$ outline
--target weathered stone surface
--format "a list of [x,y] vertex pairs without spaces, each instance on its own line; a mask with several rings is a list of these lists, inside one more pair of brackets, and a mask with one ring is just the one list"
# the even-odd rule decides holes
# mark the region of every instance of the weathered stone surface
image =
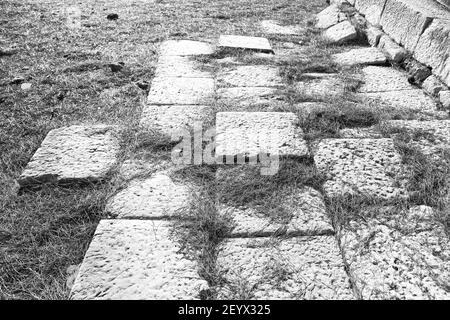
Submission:
[[156,68],[155,73],[155,77],[180,77],[197,78],[195,77],[204,78],[212,78],[212,74],[209,72],[201,69],[202,65],[194,60],[187,56],[160,56]]
[[172,104],[183,105],[208,104],[214,96],[214,80],[209,78],[189,78],[167,77],[157,77],[153,79],[150,91],[148,96],[147,103],[157,105]]
[[345,14],[339,10],[338,5],[330,5],[330,6],[326,8],[316,15],[316,22],[315,27],[318,28],[322,29],[326,29],[335,25],[342,21],[347,20],[347,18]]
[[278,68],[270,66],[258,65],[250,66],[238,66],[234,68],[230,68],[220,71],[217,77],[217,85],[223,87],[274,87],[283,85],[282,79],[279,75]]
[[417,89],[409,83],[407,79],[407,74],[398,70],[388,67],[372,66],[368,66],[364,68],[363,67],[362,72],[364,76],[364,84],[357,90],[360,92],[378,92],[391,91],[406,90]]
[[362,98],[372,101],[372,106],[377,109],[393,110],[400,111],[405,111],[405,114],[412,111],[413,112],[421,114],[424,116],[428,115],[432,115],[439,118],[444,118],[448,115],[444,112],[437,110],[437,105],[433,99],[429,97],[420,89],[414,89],[412,90],[401,90],[385,92],[374,92],[361,94]]
[[219,289],[219,299],[345,299],[354,299],[349,284],[349,280],[344,270],[344,266],[334,236],[320,236],[318,237],[305,237],[295,238],[279,241],[269,238],[231,239],[220,245],[217,266],[226,279],[226,284]]
[[372,26],[368,26],[366,30],[366,33],[367,39],[370,45],[374,47],[378,46],[379,42],[381,38],[384,34],[382,30],[379,28]]
[[140,123],[142,127],[160,132],[161,133],[170,136],[183,128],[192,129],[195,122],[203,122],[211,118],[212,108],[208,106],[192,105],[146,105],[143,110]]
[[221,35],[219,38],[218,47],[223,49],[228,48],[233,48],[251,50],[263,52],[273,53],[273,50],[268,40],[268,39],[260,37],[254,37],[231,35]]
[[[251,180],[259,179],[260,171],[258,166],[239,165],[218,168],[216,175],[218,204],[221,214],[231,219],[232,229],[229,234],[230,237],[247,237],[268,236],[284,234],[288,236],[321,235],[330,235],[335,233],[327,216],[324,200],[320,192],[305,186],[301,187],[287,186],[278,190],[275,195],[268,195],[268,197],[276,197],[277,206],[271,209],[264,205],[253,204],[249,203],[242,207],[237,207],[224,201],[230,188],[237,187]],[[267,177],[267,187],[275,181]]]
[[420,36],[425,28],[432,22],[433,18],[443,18],[450,19],[450,13],[436,5],[435,1],[431,0],[387,0],[380,22],[383,27],[383,30],[391,36],[396,42],[412,52],[414,51]]
[[207,289],[207,282],[199,277],[196,263],[186,258],[180,251],[181,247],[171,234],[171,223],[166,221],[124,220],[102,220],[99,224],[81,267],[77,278],[71,292],[71,299],[77,300],[106,299],[120,300],[124,299],[149,300],[153,299],[162,300],[198,299],[201,291]]
[[374,139],[381,138],[383,137],[379,130],[377,128],[373,127],[368,127],[370,128],[347,128],[339,130],[339,137],[342,138],[358,139],[369,138]]
[[348,194],[364,195],[386,200],[395,199],[405,196],[406,192],[404,188],[397,186],[394,177],[399,177],[402,170],[402,166],[401,157],[396,150],[392,139],[325,139],[319,144],[318,149],[314,157],[318,170],[327,177],[327,181],[324,185],[324,189],[328,196],[333,197]]
[[411,145],[417,147],[423,154],[431,156],[437,159],[442,156],[442,151],[446,150],[450,151],[450,120],[419,121],[413,120],[409,121],[397,120],[387,121],[388,127],[403,130],[411,137],[413,138],[410,142]]
[[249,157],[254,157],[261,153],[276,155],[287,155],[304,156],[308,154],[308,149],[306,143],[303,138],[303,133],[300,127],[296,123],[298,120],[294,113],[268,112],[219,112],[216,116],[216,155],[219,159],[224,156],[233,156],[237,155]]
[[303,80],[301,80],[295,83],[295,89],[300,93],[304,95],[315,96],[327,96],[340,95],[344,93],[345,89],[345,82],[341,80],[337,74],[328,74],[313,73],[309,74],[303,74],[302,76]]
[[157,218],[172,217],[178,213],[189,204],[189,197],[190,191],[189,187],[180,184],[174,183],[170,177],[162,173],[157,173],[151,177],[142,181],[138,180],[132,181],[128,187],[121,191],[110,199],[107,205],[106,210],[110,213],[118,218]]
[[407,51],[403,48],[400,46],[388,36],[386,35],[382,35],[379,40],[378,46],[385,54],[390,61],[394,61],[395,62],[400,63],[404,60],[407,55]]
[[275,107],[284,103],[283,98],[281,94],[277,93],[278,89],[277,88],[259,87],[235,87],[231,88],[223,88],[217,90],[218,102],[226,105],[240,109],[252,106],[270,105]]
[[357,32],[354,26],[348,21],[344,21],[339,23],[338,24],[327,29],[323,34],[324,38],[328,41],[332,43],[340,44],[349,41],[353,40],[357,38]]
[[74,125],[73,126],[56,129],[50,131],[30,161],[18,180],[21,187],[29,186],[42,183],[73,183],[96,182],[104,179],[116,163],[118,153],[120,148],[118,140],[114,134],[114,127],[105,125],[83,126]]
[[366,48],[353,49],[349,51],[333,55],[333,60],[337,63],[345,65],[355,65],[359,64],[366,65],[381,65],[386,64],[387,60],[385,56],[379,49],[370,47]]
[[376,18],[375,14],[373,13],[378,12],[378,20],[380,19],[381,15],[382,12],[386,2],[386,0],[356,0],[354,5],[357,10],[361,13],[365,15],[369,15],[372,14],[374,18]]
[[418,42],[414,52],[414,57],[419,61],[431,67],[432,67],[433,73],[439,77],[447,86],[450,86],[450,22],[447,20],[441,20],[435,19],[427,29],[422,34]]
[[447,89],[445,85],[435,76],[431,75],[422,83],[422,87],[425,91],[431,95],[435,96],[439,96],[439,92]]
[[203,55],[208,55],[214,53],[213,47],[208,43],[196,41],[186,40],[167,40],[162,43],[160,49],[160,56],[180,56]]
[[444,109],[450,109],[450,90],[445,90],[447,91],[440,91],[439,94],[439,99]]
[[271,34],[295,35],[299,33],[301,31],[299,27],[297,26],[284,26],[280,25],[277,21],[271,20],[264,20],[260,22],[262,30],[266,33]]
[[353,221],[342,230],[340,242],[342,252],[356,285],[363,299],[427,299],[443,299],[448,300],[450,296],[448,289],[450,282],[450,267],[447,260],[450,255],[450,248],[448,238],[442,225],[434,221],[423,211],[412,208],[411,212],[397,216],[390,215],[377,219],[369,219],[365,221]]

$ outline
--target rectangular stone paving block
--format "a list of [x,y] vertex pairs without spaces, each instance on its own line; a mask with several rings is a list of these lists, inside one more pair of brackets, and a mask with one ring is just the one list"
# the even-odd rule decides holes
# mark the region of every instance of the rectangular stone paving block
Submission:
[[419,61],[431,67],[434,74],[438,76],[443,82],[450,86],[450,20],[443,20],[435,19],[427,29],[423,33],[418,42],[414,52],[414,57]]
[[348,65],[359,65],[357,64],[366,65],[382,65],[386,64],[387,60],[385,56],[379,49],[371,47],[363,48],[353,49],[349,51],[341,53],[335,54],[332,56],[335,62],[339,64]]
[[257,37],[244,36],[232,35],[220,35],[218,43],[218,48],[224,49],[231,48],[249,50],[257,51],[261,52],[274,53],[274,52],[267,38]]
[[400,180],[403,176],[402,158],[395,148],[394,144],[392,139],[325,139],[319,143],[318,149],[314,157],[317,168],[327,179],[324,185],[324,190],[329,197],[337,197],[347,195],[362,195],[384,200],[392,200],[407,197],[405,188],[396,181],[396,177]]
[[157,105],[168,105],[172,104],[181,105],[197,105],[206,104],[214,98],[214,80],[209,78],[201,78],[157,77],[152,80],[151,88],[148,96],[147,103]]
[[249,106],[268,105],[275,107],[284,104],[285,102],[281,93],[278,92],[279,89],[271,87],[233,87],[229,88],[222,88],[217,90],[218,102],[230,107],[234,107],[235,111],[239,111],[239,110]]
[[223,287],[219,288],[219,299],[254,299],[263,300],[278,299],[295,300],[306,299],[310,300],[343,299],[353,299],[353,297],[340,253],[335,240],[333,236],[320,236],[316,237],[301,237],[276,241],[272,238],[251,238],[226,240],[218,249],[217,269],[224,276],[226,283]]
[[214,53],[214,49],[212,45],[208,43],[198,41],[186,40],[167,40],[162,43],[160,49],[160,56],[183,56],[204,55],[208,55]]
[[201,63],[194,61],[191,57],[183,56],[160,56],[156,68],[155,73],[155,77],[173,77],[204,78],[212,78],[212,74],[209,72],[201,69]]
[[408,82],[406,73],[395,69],[390,67],[372,66],[367,66],[362,69],[364,84],[359,88],[358,92],[376,92],[389,91],[406,90],[417,89]]
[[[287,236],[324,235],[333,235],[334,231],[330,221],[327,216],[323,197],[318,191],[306,186],[285,186],[272,194],[268,193],[264,196],[277,207],[268,208],[266,204],[248,203],[243,207],[234,205],[226,200],[231,189],[238,188],[248,182],[257,180],[262,178],[259,166],[250,166],[244,165],[218,168],[216,175],[217,195],[218,207],[221,214],[231,220],[232,228],[229,234],[230,237],[256,237],[278,235],[282,234]],[[272,176],[260,183],[257,188],[269,188],[276,183],[277,176]]]
[[162,173],[158,173],[144,180],[134,180],[124,189],[110,199],[107,204],[106,211],[118,218],[151,218],[156,219],[172,217],[182,213],[181,210],[185,209],[189,204],[190,196],[190,190],[188,186],[179,183],[175,183],[168,175]]
[[199,299],[201,290],[207,289],[207,282],[199,277],[196,262],[187,258],[180,251],[181,247],[171,233],[171,223],[166,221],[126,220],[102,220],[99,224],[84,259],[72,289],[70,297],[75,300],[92,300],[96,299],[105,300],[170,300]]
[[216,157],[220,159],[225,156],[234,156],[255,157],[261,153],[275,155],[306,156],[309,152],[301,129],[297,124],[298,119],[295,114],[291,113],[277,112],[219,112],[216,116]]
[[178,132],[182,129],[187,129],[189,130],[193,128],[195,123],[202,123],[209,120],[212,116],[212,107],[208,106],[194,105],[146,105],[142,112],[140,124],[142,127],[151,130],[155,130],[160,133],[169,136]]
[[220,71],[217,77],[217,85],[220,87],[275,87],[283,85],[283,81],[279,74],[279,71],[277,67],[258,65],[253,66],[238,66],[234,68],[230,68]]
[[83,126],[75,125],[52,130],[49,132],[39,148],[33,156],[18,180],[21,187],[26,187],[43,183],[81,183],[101,181],[107,177],[107,175],[117,162],[117,156],[120,148],[118,139],[114,133],[115,127],[103,125]]

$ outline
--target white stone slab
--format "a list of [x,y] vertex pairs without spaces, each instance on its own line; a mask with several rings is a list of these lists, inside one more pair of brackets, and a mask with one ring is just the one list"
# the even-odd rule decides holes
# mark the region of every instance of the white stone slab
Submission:
[[323,34],[324,38],[331,43],[340,44],[356,39],[357,35],[357,32],[354,26],[348,21],[343,21],[334,26],[327,29]]
[[277,67],[258,65],[250,66],[238,66],[220,71],[217,77],[217,85],[220,87],[275,87],[283,85],[283,81],[279,74],[279,71]]
[[197,263],[189,259],[180,252],[180,245],[171,233],[171,224],[165,221],[125,220],[101,220],[86,254],[71,292],[71,299],[76,300],[170,300],[199,299],[201,290],[207,289],[207,282],[199,277]]
[[296,125],[297,119],[296,115],[292,113],[272,112],[219,112],[216,116],[216,157],[220,158],[224,156],[233,156],[238,155],[248,157],[254,157],[261,153],[276,155],[304,156],[308,154],[308,150],[301,128]]
[[208,104],[214,96],[214,88],[215,90],[214,80],[209,78],[189,78],[167,77],[158,77],[153,79],[147,101],[148,104],[161,105],[169,105],[173,104],[180,105],[200,105]]
[[230,88],[222,88],[217,90],[218,102],[222,103],[229,106],[234,106],[238,108],[242,108],[250,106],[267,105],[279,105],[284,103],[283,98],[281,94],[277,93],[278,88],[260,87],[234,87]]
[[260,37],[255,37],[232,35],[220,35],[218,43],[218,48],[232,48],[252,50],[263,52],[273,53],[273,50],[268,40],[268,39]]
[[260,300],[273,299],[299,300],[304,299],[310,300],[337,299],[353,299],[353,297],[340,253],[335,240],[333,236],[321,236],[317,237],[302,237],[282,240],[278,242],[270,238],[260,238],[230,239],[220,245],[217,263],[217,268],[226,280],[225,285],[219,289],[219,299],[256,299]]
[[40,147],[33,156],[25,169],[19,178],[18,183],[23,187],[44,183],[58,183],[62,184],[94,182],[104,179],[116,163],[120,145],[114,133],[114,127],[105,125],[83,126],[74,125],[74,126],[67,127],[51,130],[47,135]]
[[389,67],[372,66],[368,66],[361,69],[364,77],[364,84],[359,88],[359,92],[379,92],[392,91],[405,90],[418,89],[408,82],[406,73]]
[[208,43],[196,41],[188,40],[167,40],[162,43],[160,49],[160,56],[181,56],[204,55],[208,55],[214,53],[214,50],[212,45]]
[[332,57],[336,63],[344,65],[382,65],[386,64],[387,60],[385,56],[379,49],[371,47],[363,48],[353,49],[349,51],[333,55]]
[[212,74],[209,72],[201,69],[202,65],[194,60],[190,57],[184,56],[160,56],[156,68],[155,73],[155,77],[180,77],[197,78],[195,77],[204,78],[212,78]]

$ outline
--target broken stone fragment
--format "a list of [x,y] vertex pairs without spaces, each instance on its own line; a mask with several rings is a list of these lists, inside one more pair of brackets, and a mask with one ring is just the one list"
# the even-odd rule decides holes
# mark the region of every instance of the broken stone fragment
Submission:
[[347,20],[347,18],[345,14],[340,11],[337,5],[331,5],[316,15],[316,22],[315,27],[321,29],[326,29],[337,24],[342,21]]
[[431,74],[422,84],[422,88],[428,93],[433,96],[438,97],[440,92],[443,91],[447,90],[447,88],[436,76],[432,75]]
[[450,109],[450,90],[445,90],[447,91],[440,91],[439,94],[439,98],[442,105],[444,109]]
[[380,38],[378,46],[386,55],[388,59],[395,62],[400,63],[404,60],[407,55],[407,51],[403,48],[400,46],[388,36],[384,35],[380,37]]
[[367,30],[366,28],[366,33],[367,39],[369,43],[372,47],[374,47],[378,46],[380,38],[384,35],[383,31],[379,28],[372,26],[368,26]]
[[334,26],[327,29],[323,34],[324,38],[330,42],[336,44],[340,44],[356,39],[358,35],[357,31],[353,25],[348,21],[343,21]]

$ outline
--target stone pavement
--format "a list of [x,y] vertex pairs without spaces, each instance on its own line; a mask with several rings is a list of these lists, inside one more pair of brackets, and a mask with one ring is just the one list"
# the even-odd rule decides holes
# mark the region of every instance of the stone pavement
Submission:
[[[388,65],[390,54],[375,47],[346,48],[331,57],[341,67],[360,67],[363,83],[354,94],[382,109],[415,111],[415,119],[387,119],[386,125],[392,134],[386,137],[378,127],[342,128],[338,136],[309,142],[300,118],[307,108],[328,108],[317,103],[298,104],[301,113],[274,111],[284,104],[282,90],[288,87],[276,63],[258,64],[221,64],[213,57],[213,53],[241,49],[251,53],[277,54],[269,40],[262,37],[223,35],[215,43],[189,40],[167,40],[161,44],[154,77],[141,117],[140,127],[168,137],[180,129],[192,130],[197,122],[215,119],[215,210],[230,221],[229,231],[217,246],[214,269],[222,280],[218,286],[201,277],[199,257],[183,252],[176,224],[188,218],[182,214],[196,198],[199,185],[194,181],[177,179],[171,174],[178,169],[170,165],[148,176],[130,177],[124,187],[111,196],[105,208],[111,218],[100,221],[72,288],[70,299],[199,299],[213,292],[216,299],[449,299],[450,275],[448,236],[443,225],[434,218],[434,209],[426,206],[414,206],[401,212],[393,210],[393,204],[408,200],[411,195],[405,179],[407,168],[395,141],[398,134],[405,132],[417,137],[412,145],[438,161],[449,147],[450,128],[447,111],[440,110],[437,100],[409,82],[407,74]],[[115,127],[96,125],[59,128],[49,133],[19,179],[21,187],[38,186],[43,183],[61,183],[97,182],[107,179],[111,170],[118,166],[120,149]],[[318,15],[316,27],[322,29],[324,38],[340,45],[356,39],[358,32],[347,16],[335,3]],[[345,89],[338,74],[307,74],[309,81],[299,81],[289,88],[312,95],[341,96]],[[344,217],[334,216],[336,203],[349,196],[369,198],[380,205],[377,217],[361,211],[344,222]],[[275,20],[263,20],[260,26],[264,34],[294,35],[303,32],[299,26],[285,26]],[[261,177],[264,156],[276,156],[277,174]],[[255,192],[255,196],[242,204],[238,200],[247,191]],[[200,62],[206,55],[217,72]],[[304,177],[306,168],[316,173],[311,180]],[[248,185],[248,189],[238,192],[230,198],[230,192]],[[369,18],[377,20],[376,10]],[[260,190],[267,198],[257,197]],[[279,181],[280,175],[290,183]],[[247,111],[248,106],[259,111]]]

